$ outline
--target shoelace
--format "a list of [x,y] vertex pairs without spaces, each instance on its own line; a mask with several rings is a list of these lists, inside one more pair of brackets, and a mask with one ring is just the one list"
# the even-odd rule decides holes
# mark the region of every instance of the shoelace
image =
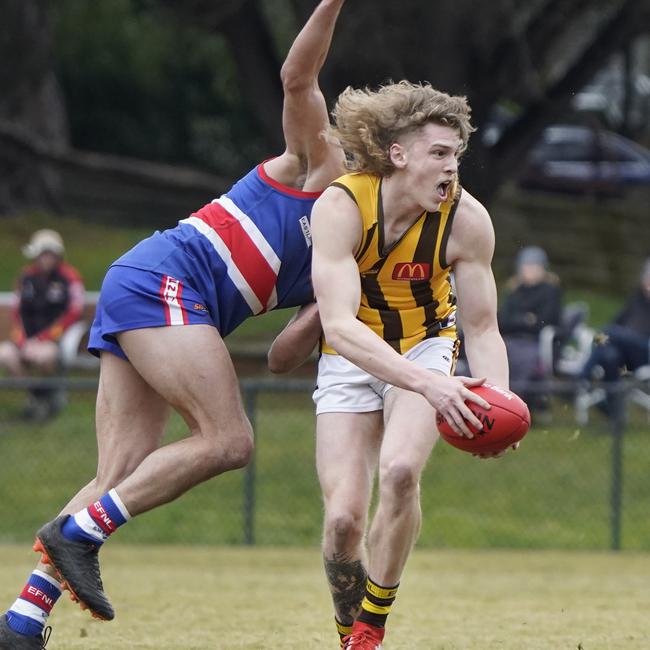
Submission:
[[51,635],[51,630],[52,630],[51,626],[47,626],[49,627],[44,628],[42,636],[43,638],[43,642],[41,647],[42,649],[43,650],[45,649]]
[[353,648],[360,645],[365,642],[370,642],[373,646],[373,650],[379,645],[379,642],[369,633],[365,630],[344,637],[344,649]]

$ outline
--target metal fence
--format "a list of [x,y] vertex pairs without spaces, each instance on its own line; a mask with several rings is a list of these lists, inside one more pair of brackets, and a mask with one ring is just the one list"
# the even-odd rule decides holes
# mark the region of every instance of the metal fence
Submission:
[[[535,421],[520,450],[499,460],[482,461],[442,443],[437,444],[422,478],[423,523],[419,546],[603,549],[650,550],[650,523],[646,513],[650,496],[647,468],[650,460],[647,414],[626,403],[627,383],[611,388],[617,407],[611,420],[594,413],[587,426],[577,426],[573,413],[573,386],[556,382],[535,387],[551,394],[551,422]],[[217,477],[195,488],[174,502],[137,517],[115,537],[129,543],[318,545],[323,511],[314,462],[314,420],[310,381],[262,379],[241,381],[245,405],[256,434],[256,454],[249,467]],[[93,417],[96,378],[62,378],[49,380],[67,389],[70,403],[56,419],[37,425],[20,420],[21,403],[34,380],[0,379],[0,536],[0,542],[26,542],[44,521],[51,519],[73,493],[93,476],[96,459]],[[170,422],[167,441],[185,436],[183,420],[175,416]]]

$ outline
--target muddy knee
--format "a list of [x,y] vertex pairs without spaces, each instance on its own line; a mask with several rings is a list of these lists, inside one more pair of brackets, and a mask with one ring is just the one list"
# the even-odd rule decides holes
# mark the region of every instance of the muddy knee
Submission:
[[326,515],[325,530],[325,534],[333,553],[344,552],[357,547],[361,542],[363,537],[365,521],[361,514],[350,511],[339,511]]
[[405,463],[395,462],[388,466],[383,473],[380,489],[382,497],[394,498],[400,500],[410,498],[418,494],[419,488],[419,474],[414,468]]

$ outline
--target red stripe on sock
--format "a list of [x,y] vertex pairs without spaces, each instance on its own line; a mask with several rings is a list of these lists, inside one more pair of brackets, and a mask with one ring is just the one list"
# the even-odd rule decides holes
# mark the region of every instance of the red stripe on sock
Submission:
[[27,601],[37,606],[45,612],[49,614],[57,600],[46,594],[41,590],[33,585],[27,584],[23,589],[19,597],[23,600]]
[[116,530],[116,526],[103,507],[100,501],[98,501],[89,506],[87,510],[90,516],[97,525],[108,535],[112,533]]

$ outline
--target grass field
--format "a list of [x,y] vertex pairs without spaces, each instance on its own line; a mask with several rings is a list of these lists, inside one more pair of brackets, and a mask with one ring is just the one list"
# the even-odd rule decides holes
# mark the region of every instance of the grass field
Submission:
[[[650,645],[650,629],[647,618],[650,601],[647,578],[650,573],[650,555],[564,552],[434,551],[416,550],[410,560],[388,625],[384,648],[388,650],[646,650]],[[170,650],[218,649],[258,650],[288,648],[333,650],[337,648],[329,597],[322,572],[318,548],[254,549],[219,547],[106,547],[102,552],[104,583],[118,614],[112,623],[97,623],[69,601],[58,603],[50,620],[54,631],[47,650],[112,650],[116,648]],[[13,546],[0,546],[0,602],[10,604],[32,567],[33,554]]]
[[[441,548],[551,548],[601,550],[610,548],[611,520],[612,439],[603,420],[583,430],[577,429],[559,404],[555,426],[532,428],[520,450],[496,461],[481,461],[441,443],[435,449],[422,480],[423,525],[420,545]],[[36,426],[23,423],[17,417],[23,395],[0,394],[0,412],[10,417],[0,423],[0,543],[27,542],[42,523],[51,518],[76,490],[93,476],[96,454],[93,424],[93,394],[72,394],[70,404],[56,420]],[[317,545],[321,526],[321,501],[314,468],[314,409],[308,393],[286,394],[264,393],[258,397],[253,526],[256,542],[261,545]],[[121,530],[113,543],[236,544],[243,543],[244,471],[237,470],[198,486],[175,502],[145,514]],[[650,492],[647,470],[650,460],[650,438],[641,418],[625,435],[623,460],[622,547],[627,550],[650,550],[650,519],[647,515]],[[184,434],[184,427],[174,418],[169,430],[169,440]]]

